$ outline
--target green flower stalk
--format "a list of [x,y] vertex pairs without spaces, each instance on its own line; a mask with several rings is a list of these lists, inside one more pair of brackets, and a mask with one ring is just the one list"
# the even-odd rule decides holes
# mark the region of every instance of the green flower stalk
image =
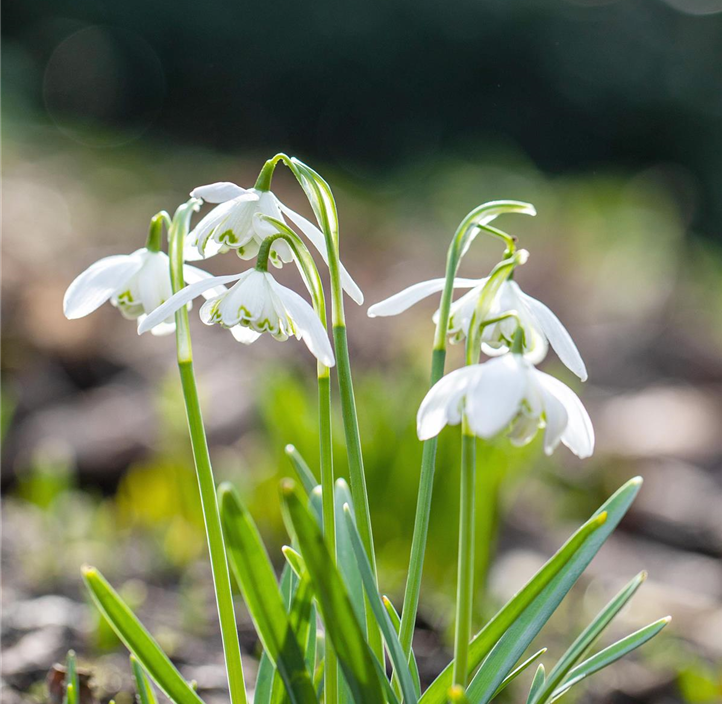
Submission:
[[[487,224],[504,213],[537,214],[532,204],[515,201],[493,201],[474,208],[462,221],[454,234],[447,253],[446,274],[444,278],[417,284],[368,309],[369,317],[396,315],[431,294],[441,292],[441,303],[437,314],[431,365],[430,387],[434,386],[442,377],[444,373],[451,306],[454,288],[459,286],[474,287],[479,281],[456,278],[462,260],[476,236],[482,232],[502,240],[506,246],[505,256],[513,259],[516,250],[514,238]],[[432,437],[423,444],[419,486],[410,558],[400,626],[400,642],[406,654],[410,656],[413,636],[419,600],[431,505],[437,446],[437,437]]]
[[[234,609],[229,569],[219,511],[215,484],[193,368],[193,360],[187,307],[183,305],[175,314],[177,356],[201,500],[221,631],[231,704],[243,704],[247,702],[240,648]],[[184,286],[183,270],[184,264],[183,249],[191,215],[198,208],[198,201],[192,199],[176,211],[169,234],[169,248],[171,264],[171,277],[174,293],[180,291]]]

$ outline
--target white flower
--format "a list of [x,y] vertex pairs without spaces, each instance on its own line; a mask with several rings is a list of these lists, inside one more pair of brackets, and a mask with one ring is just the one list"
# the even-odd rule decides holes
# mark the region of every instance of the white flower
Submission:
[[432,387],[421,404],[417,418],[417,431],[420,439],[425,440],[437,435],[445,425],[460,424],[464,413],[471,430],[478,437],[489,439],[509,427],[508,436],[514,444],[523,445],[531,441],[540,428],[544,428],[544,447],[546,454],[551,454],[560,441],[581,459],[592,455],[594,447],[594,431],[588,414],[577,395],[562,382],[538,370],[520,355],[510,353],[481,364],[471,365],[451,372]]
[[[64,315],[70,319],[81,318],[91,313],[108,300],[128,319],[137,319],[139,324],[143,323],[148,313],[156,309],[172,296],[172,290],[168,256],[162,252],[154,252],[142,247],[129,255],[115,255],[103,258],[93,264],[76,278],[67,289],[64,299]],[[152,334],[161,335],[172,333],[175,329],[175,322],[171,316],[156,322],[152,329]],[[186,264],[184,272],[186,282],[193,283],[209,277],[207,273]]]
[[[268,216],[285,223],[284,215],[297,225],[318,251],[328,265],[328,258],[324,236],[314,224],[282,203],[271,191],[261,191],[254,188],[246,189],[229,182],[220,182],[195,188],[191,193],[191,197],[200,198],[209,203],[219,204],[203,218],[187,237],[186,260],[202,259],[234,248],[242,259],[250,259],[255,257],[263,240],[277,231],[261,216]],[[272,246],[270,256],[272,263],[278,267],[294,258],[286,241],[278,239]],[[363,294],[342,264],[340,270],[341,282],[345,291],[360,305],[363,301]]]
[[[240,274],[214,277],[190,285],[181,290],[146,318],[139,328],[139,335],[145,332],[199,295],[213,288],[216,295],[210,296],[200,311],[201,320],[208,325],[219,323],[224,327],[229,328],[236,339],[245,344],[253,343],[264,332],[270,333],[276,340],[285,341],[292,335],[303,341],[311,352],[324,364],[329,367],[334,365],[334,356],[325,328],[312,306],[297,293],[275,281],[271,274],[252,268]],[[227,291],[223,285],[234,281],[235,285]],[[219,294],[219,285],[223,290]]]
[[[483,351],[491,357],[506,353],[510,348],[513,335],[519,323],[524,330],[524,354],[534,365],[544,359],[550,343],[562,362],[584,382],[587,378],[586,368],[577,348],[568,332],[553,312],[544,304],[523,292],[516,282],[508,280],[502,283],[493,299],[488,306],[483,320],[492,320],[506,313],[515,313],[517,317],[511,317],[484,327],[481,338]],[[467,336],[474,312],[488,278],[480,279],[458,278],[454,280],[454,288],[471,288],[468,292],[451,305],[448,331],[454,342]],[[443,291],[445,279],[436,279],[416,284],[369,308],[367,313],[371,317],[397,315],[428,296]],[[437,309],[433,319],[437,323],[439,314]]]

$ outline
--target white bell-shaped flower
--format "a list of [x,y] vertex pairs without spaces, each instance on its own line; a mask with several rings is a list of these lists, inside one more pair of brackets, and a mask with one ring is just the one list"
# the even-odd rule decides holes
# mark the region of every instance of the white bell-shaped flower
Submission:
[[[523,292],[516,282],[507,279],[501,284],[493,297],[485,307],[485,314],[478,324],[484,325],[481,337],[483,351],[491,357],[506,353],[511,347],[512,338],[517,327],[521,326],[524,332],[524,356],[535,365],[544,359],[550,344],[564,364],[584,382],[587,378],[586,368],[577,348],[567,330],[552,311],[544,304]],[[468,337],[469,328],[480,298],[489,279],[485,277],[481,279],[458,278],[454,280],[454,288],[471,288],[468,292],[451,305],[448,332],[453,342]],[[443,290],[446,279],[441,278],[418,283],[370,307],[367,314],[371,317],[381,317],[397,315],[427,297]],[[515,315],[488,325],[483,323],[502,317],[507,312]],[[432,318],[438,323],[438,309]]]
[[577,395],[567,386],[555,378],[538,370],[521,355],[510,353],[481,364],[470,365],[454,371],[444,377],[428,392],[419,409],[417,419],[417,433],[422,441],[438,435],[445,425],[459,425],[464,414],[471,430],[477,437],[489,439],[508,428],[508,436],[514,444],[523,445],[531,441],[539,429],[544,429],[544,447],[546,454],[551,454],[561,441],[579,458],[590,457],[594,449],[594,431],[588,414]]
[[[255,188],[246,189],[229,182],[220,182],[195,188],[190,196],[218,205],[205,216],[187,236],[186,260],[203,259],[234,248],[242,259],[250,259],[256,256],[263,240],[277,230],[261,216],[271,217],[285,223],[285,216],[295,224],[319,252],[328,265],[328,257],[325,239],[318,227],[302,216],[286,206],[270,191],[262,191]],[[270,259],[275,266],[279,267],[293,259],[291,248],[280,238],[273,243],[270,253]],[[342,264],[340,272],[342,286],[356,303],[363,304],[363,294]]]
[[[245,344],[253,343],[263,333],[269,333],[277,340],[286,341],[291,335],[303,341],[315,357],[328,367],[335,365],[334,356],[325,327],[311,305],[294,291],[276,282],[271,274],[257,269],[251,269],[239,274],[214,277],[189,285],[180,291],[147,317],[139,327],[139,334],[144,333],[198,296],[213,288],[214,293],[201,308],[200,314],[203,322],[209,325],[216,323],[230,329],[235,339]],[[236,282],[230,289],[226,290],[224,284]]]
[[[93,264],[76,278],[67,289],[64,299],[64,315],[70,319],[81,318],[93,312],[107,301],[119,309],[122,315],[128,319],[137,319],[139,325],[143,323],[148,313],[156,309],[172,296],[172,290],[168,257],[165,253],[141,248],[128,255],[115,255],[103,258]],[[175,329],[174,317],[170,316],[155,323],[151,330],[154,335],[171,334]],[[183,269],[187,284],[209,279],[209,274],[187,264]]]

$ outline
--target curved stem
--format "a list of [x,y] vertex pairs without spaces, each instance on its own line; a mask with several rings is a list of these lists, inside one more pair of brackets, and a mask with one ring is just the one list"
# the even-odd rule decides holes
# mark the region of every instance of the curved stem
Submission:
[[[180,374],[206,532],[226,666],[231,704],[246,704],[247,701],[238,635],[232,596],[230,577],[218,506],[216,489],[193,368],[192,352],[187,308],[185,306],[175,313],[178,363]],[[184,287],[183,264],[183,247],[189,221],[196,203],[192,201],[178,208],[169,233],[171,277],[174,294]]]

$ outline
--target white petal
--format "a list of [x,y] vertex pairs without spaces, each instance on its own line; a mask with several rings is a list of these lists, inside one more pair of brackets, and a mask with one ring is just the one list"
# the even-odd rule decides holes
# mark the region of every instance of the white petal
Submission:
[[[186,264],[183,269],[184,273],[184,278],[187,285],[214,278],[212,274],[196,267]],[[207,300],[221,295],[227,291],[225,286],[219,285],[212,289],[202,292],[203,297]]]
[[257,340],[262,334],[241,325],[237,325],[230,328],[230,332],[237,341],[247,345],[251,344]]
[[162,305],[147,316],[139,327],[138,334],[142,334],[167,318],[202,293],[219,285],[235,281],[241,277],[243,273],[240,274],[212,277],[185,287]]
[[584,382],[587,378],[587,370],[576,346],[568,332],[553,312],[544,304],[518,289],[518,294],[526,305],[532,314],[538,321],[540,328],[563,363]]
[[172,296],[172,289],[168,257],[164,252],[147,253],[145,263],[136,276],[139,297],[145,313],[150,313]]
[[326,329],[312,306],[297,293],[273,281],[272,285],[283,305],[296,326],[299,336],[318,360],[328,367],[334,366],[335,360]]
[[140,249],[130,255],[115,255],[104,258],[94,263],[74,280],[66,291],[63,304],[65,316],[69,319],[75,319],[83,317],[91,313],[123,288],[130,279],[140,270],[144,263],[146,250]]
[[558,445],[565,430],[568,424],[568,414],[565,407],[559,399],[553,394],[545,389],[543,393],[543,399],[546,422],[546,426],[544,434],[544,446],[545,454],[551,455]]
[[567,386],[557,379],[543,372],[535,371],[535,377],[544,388],[558,399],[564,406],[568,415],[568,422],[560,440],[576,455],[583,459],[593,455],[595,441],[594,432],[590,417],[578,396]]
[[[290,220],[296,224],[303,233],[320,253],[324,261],[328,266],[328,255],[324,236],[318,227],[301,215],[286,206],[277,199],[275,199],[280,209]],[[341,283],[343,288],[354,301],[359,305],[363,304],[364,298],[363,293],[342,264],[341,263],[339,271]]]
[[420,440],[427,440],[439,434],[445,425],[456,425],[461,421],[462,403],[463,397],[479,370],[479,365],[473,365],[452,371],[436,383],[426,395],[421,404],[417,416],[417,434]]
[[[161,322],[153,327],[151,330],[151,334],[155,336],[165,336],[171,334],[175,332],[175,322]],[[142,324],[147,316],[144,314],[138,317],[138,325]]]
[[493,359],[481,365],[480,370],[467,394],[465,410],[469,425],[476,436],[489,439],[508,426],[518,412],[528,387],[528,372],[524,362],[511,353],[500,358]]
[[[370,307],[367,312],[369,317],[382,317],[398,315],[425,298],[431,295],[442,291],[445,284],[445,278],[439,278],[415,284]],[[473,288],[479,283],[478,279],[455,278],[454,283],[454,288]]]
[[219,306],[222,324],[229,328],[235,326],[242,319],[261,323],[265,321],[272,327],[276,326],[278,317],[273,305],[270,288],[265,273],[252,269],[245,273],[222,300]]
[[247,190],[237,185],[230,182],[217,182],[215,183],[197,187],[190,192],[191,197],[199,198],[208,203],[222,203],[249,192]]

